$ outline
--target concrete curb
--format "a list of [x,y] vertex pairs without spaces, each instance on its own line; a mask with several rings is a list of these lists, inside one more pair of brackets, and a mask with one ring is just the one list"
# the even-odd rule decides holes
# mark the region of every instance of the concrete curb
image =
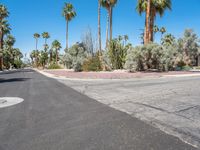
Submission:
[[173,75],[165,75],[162,77],[195,77],[200,76],[200,73],[196,74],[187,74]]
[[176,78],[181,77],[197,77],[199,76],[200,78],[200,73],[192,74],[193,73],[189,74],[184,74],[170,75],[166,75],[154,76],[138,77],[131,78],[117,79],[111,79],[113,78],[107,79],[105,79],[101,78],[103,79],[97,78],[98,79],[92,78],[88,79],[84,78],[85,79],[81,78],[69,78],[65,76],[54,75],[54,74],[49,73],[42,71],[44,70],[32,69],[39,73],[43,74],[43,75],[48,77],[50,78],[59,79],[63,79],[75,81],[93,81],[97,80],[95,81],[108,80],[116,80],[114,81],[121,80],[126,80],[139,79],[137,80],[142,79],[152,79],[163,78],[178,77]]

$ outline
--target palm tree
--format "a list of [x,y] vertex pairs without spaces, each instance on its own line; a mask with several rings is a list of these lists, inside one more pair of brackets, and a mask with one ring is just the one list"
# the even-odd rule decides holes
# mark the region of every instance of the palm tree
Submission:
[[172,6],[171,1],[172,0],[153,0],[152,5],[151,11],[150,24],[150,34],[149,36],[151,41],[154,41],[153,36],[153,29],[156,16],[156,14],[159,14],[161,18],[164,14],[164,13],[167,9],[171,10],[171,4]]
[[168,46],[173,45],[175,42],[175,38],[172,34],[168,34],[164,36],[161,40],[161,44],[167,47]]
[[107,11],[107,18],[106,31],[106,49],[108,46],[108,34],[109,26],[108,28],[110,20],[109,15],[109,9],[110,11],[109,7],[110,8],[107,0],[100,0],[101,7],[102,5]]
[[66,23],[66,47],[65,51],[67,52],[68,48],[68,25],[70,21],[74,18],[75,18],[76,14],[75,10],[72,4],[70,3],[65,3],[65,5],[63,9],[63,16],[65,17]]
[[150,42],[150,41],[153,42],[153,31],[155,19],[157,14],[159,14],[161,18],[162,17],[166,9],[172,10],[171,9],[171,0],[138,0],[137,9],[140,15],[141,14],[144,12],[146,13],[145,25],[145,29],[144,42],[146,44]]
[[11,47],[15,44],[16,40],[15,37],[9,34],[8,36],[7,34],[7,38],[5,40],[6,46],[7,44],[10,48]]
[[126,46],[126,43],[129,39],[128,35],[124,35],[124,39],[125,43],[124,43]]
[[36,33],[35,32],[34,37],[36,41],[36,50],[38,50],[38,39],[40,38],[40,34]]
[[145,44],[149,43],[149,22],[150,14],[151,0],[138,0],[137,6],[136,9],[140,15],[144,12],[145,12],[145,26],[144,33],[142,37],[144,38],[143,41],[144,45]]
[[161,40],[163,36],[163,35],[166,31],[165,27],[163,27],[160,29],[161,35]]
[[10,59],[12,63],[14,62],[14,58],[13,47],[16,41],[15,37],[14,37],[11,35],[7,35],[7,36],[4,42],[5,42],[6,48],[6,49],[10,54]]
[[45,40],[45,44],[44,42],[45,46],[47,43],[47,39],[51,38],[50,37],[50,34],[48,32],[44,32],[43,31],[42,36]]
[[15,60],[20,60],[23,56],[23,55],[20,50],[21,49],[15,48],[13,50],[13,55]]
[[5,6],[1,4],[0,5],[0,70],[4,69],[3,68],[3,41],[2,40],[3,36],[3,32],[2,21],[9,16],[9,13],[6,7],[7,6]]
[[110,42],[112,39],[112,30],[113,32],[112,28],[113,22],[112,24],[113,16],[113,7],[116,5],[117,1],[118,0],[101,0],[101,4],[105,9],[106,7],[106,9],[108,12],[107,21],[106,36],[106,44],[108,44],[108,23],[109,21],[110,31]]
[[35,50],[35,57],[36,67],[40,66],[39,65],[39,61],[40,51],[39,50]]
[[61,44],[58,40],[54,40],[52,43],[52,49],[55,49],[56,55],[56,65],[58,62],[58,52],[62,47],[61,48]]
[[101,0],[98,0],[98,40],[99,44],[98,42],[99,46],[99,52],[101,53],[102,48],[100,47],[102,46],[101,43],[102,45],[101,40]]
[[155,38],[155,34],[160,31],[159,30],[159,29],[157,25],[155,25],[153,29],[154,36]]
[[2,44],[2,48],[3,48],[4,40],[4,36],[8,34],[9,34],[11,29],[9,24],[7,20],[3,19],[2,21],[1,19],[0,26],[1,24],[2,34],[1,39],[0,39]]

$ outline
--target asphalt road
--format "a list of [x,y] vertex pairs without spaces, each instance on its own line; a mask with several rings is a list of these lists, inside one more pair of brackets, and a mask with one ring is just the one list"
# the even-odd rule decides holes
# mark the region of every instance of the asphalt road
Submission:
[[183,142],[177,138],[166,134],[158,129],[146,124],[139,120],[124,113],[109,107],[81,94],[59,82],[53,79],[50,79],[32,70],[22,70],[20,71],[8,72],[0,74],[0,97],[20,97],[24,99],[24,102],[14,106],[0,109],[0,150],[193,150],[195,148]]

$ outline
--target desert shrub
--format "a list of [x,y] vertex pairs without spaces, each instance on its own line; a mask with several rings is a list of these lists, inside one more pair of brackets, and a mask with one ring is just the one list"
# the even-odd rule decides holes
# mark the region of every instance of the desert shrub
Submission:
[[77,43],[75,44],[70,48],[69,49],[67,52],[63,57],[62,62],[66,67],[70,69],[73,68],[75,72],[76,71],[82,71],[82,67],[83,63],[87,58],[89,55],[89,53],[85,47],[83,43]]
[[54,64],[49,64],[51,65],[47,68],[50,69],[62,69],[62,67],[57,64],[53,63]]
[[134,47],[128,50],[125,67],[127,69],[130,71],[144,71],[149,70],[166,71],[173,70],[177,67],[176,66],[182,61],[177,59],[178,55],[178,51],[176,46],[164,46],[153,43],[147,45]]
[[161,70],[162,68],[162,62],[161,58],[162,58],[164,54],[163,55],[163,50],[162,46],[161,46],[157,44],[152,43],[144,46],[139,46],[129,49],[127,54],[125,68],[129,70],[130,71],[142,71],[146,70],[153,69]]
[[83,71],[101,71],[102,69],[101,62],[98,55],[97,55],[93,57],[92,57],[85,61],[84,61],[83,66],[82,69],[83,67]]
[[143,63],[143,58],[141,50],[141,47],[139,46],[132,48],[128,50],[127,55],[125,66],[125,68],[131,72],[144,70]]

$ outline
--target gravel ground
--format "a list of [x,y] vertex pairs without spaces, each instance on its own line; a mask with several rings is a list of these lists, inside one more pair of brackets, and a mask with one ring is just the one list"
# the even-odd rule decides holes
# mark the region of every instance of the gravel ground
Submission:
[[190,74],[195,75],[200,75],[200,73],[198,72],[193,72],[181,71],[165,72],[161,73],[157,72],[140,72],[132,73],[116,71],[112,72],[76,72],[64,70],[46,70],[43,72],[49,73],[56,76],[62,76],[67,78],[71,78],[88,79],[129,79],[136,78],[153,77],[171,76],[176,75],[186,75]]

